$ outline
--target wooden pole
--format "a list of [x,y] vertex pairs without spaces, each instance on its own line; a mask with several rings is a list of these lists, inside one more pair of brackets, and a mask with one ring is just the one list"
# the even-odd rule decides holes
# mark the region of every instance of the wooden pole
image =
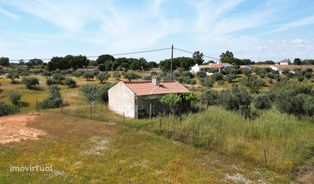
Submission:
[[172,44],[171,49],[171,68],[170,79],[173,80],[173,55],[174,51],[174,47]]

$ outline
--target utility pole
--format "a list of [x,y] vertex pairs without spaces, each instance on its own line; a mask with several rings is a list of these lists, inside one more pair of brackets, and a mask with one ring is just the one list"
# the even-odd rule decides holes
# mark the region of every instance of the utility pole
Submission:
[[173,76],[172,78],[173,74],[173,57],[174,47],[172,44],[171,49],[171,68],[170,79],[173,80]]

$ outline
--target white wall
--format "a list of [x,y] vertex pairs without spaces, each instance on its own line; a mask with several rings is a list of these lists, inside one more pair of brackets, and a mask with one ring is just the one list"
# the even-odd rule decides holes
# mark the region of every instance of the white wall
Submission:
[[108,95],[109,96],[108,105],[109,109],[121,115],[132,118],[137,118],[136,115],[137,117],[135,102],[135,94],[122,82],[120,82],[114,86],[110,89],[109,88]]

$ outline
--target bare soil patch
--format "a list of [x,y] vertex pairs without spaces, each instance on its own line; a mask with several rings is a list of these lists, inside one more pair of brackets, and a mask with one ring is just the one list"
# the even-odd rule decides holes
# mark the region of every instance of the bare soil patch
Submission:
[[23,115],[17,115],[2,117],[0,119],[0,144],[5,144],[13,142],[19,142],[23,140],[37,140],[39,136],[43,136],[47,134],[45,131],[34,128],[27,126],[27,123],[35,120],[35,118],[39,116],[38,115],[32,114],[27,114]]

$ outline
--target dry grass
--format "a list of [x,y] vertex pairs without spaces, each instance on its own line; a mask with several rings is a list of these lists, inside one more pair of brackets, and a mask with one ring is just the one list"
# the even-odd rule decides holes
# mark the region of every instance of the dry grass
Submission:
[[[287,178],[272,172],[253,166],[235,158],[191,147],[187,145],[174,142],[147,132],[138,131],[119,125],[115,126],[96,121],[49,112],[41,116],[28,125],[46,131],[48,135],[37,141],[28,141],[0,146],[0,181],[3,183],[78,183],[230,183],[233,179],[226,176],[234,176],[241,175],[246,181],[259,183],[263,182],[286,183]],[[52,165],[54,172],[9,172],[10,165],[20,166],[39,165],[45,166]],[[96,151],[97,154],[84,154],[85,151]],[[105,145],[106,149],[97,149]]]

